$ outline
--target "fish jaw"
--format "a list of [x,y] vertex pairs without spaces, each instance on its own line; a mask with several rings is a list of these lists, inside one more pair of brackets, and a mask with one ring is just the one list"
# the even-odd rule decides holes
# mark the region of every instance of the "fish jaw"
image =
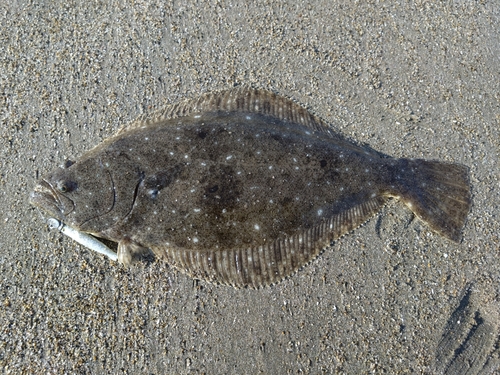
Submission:
[[51,217],[64,221],[66,216],[74,210],[74,203],[69,199],[58,193],[56,189],[46,180],[41,180],[35,187],[33,191],[30,195],[29,202],[30,204],[43,210]]

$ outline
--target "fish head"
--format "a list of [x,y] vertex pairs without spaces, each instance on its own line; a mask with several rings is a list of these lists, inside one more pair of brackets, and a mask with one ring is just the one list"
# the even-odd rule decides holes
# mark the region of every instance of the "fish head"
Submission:
[[75,228],[89,232],[95,232],[91,228],[94,221],[112,210],[114,203],[114,188],[111,174],[98,158],[89,158],[80,162],[73,164],[66,168],[58,168],[44,177],[38,182],[30,196],[30,203],[44,211],[51,217],[55,218]]

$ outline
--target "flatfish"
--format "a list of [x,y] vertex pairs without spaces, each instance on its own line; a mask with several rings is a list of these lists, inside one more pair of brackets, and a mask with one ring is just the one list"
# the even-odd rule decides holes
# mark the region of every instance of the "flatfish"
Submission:
[[274,283],[290,275],[314,258],[335,240],[361,225],[378,212],[390,198],[398,198],[433,231],[453,241],[460,241],[462,229],[471,204],[468,168],[462,165],[429,160],[390,158],[346,140],[324,122],[293,101],[262,89],[236,88],[171,105],[140,118],[85,154],[74,164],[54,171],[39,181],[30,197],[30,202],[75,230],[118,243],[118,261],[126,264],[146,249],[192,277],[222,284],[257,287]]

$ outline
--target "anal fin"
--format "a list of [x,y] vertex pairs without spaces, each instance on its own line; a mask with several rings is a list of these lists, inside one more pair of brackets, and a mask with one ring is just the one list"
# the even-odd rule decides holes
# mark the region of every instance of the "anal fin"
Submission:
[[235,287],[246,287],[257,288],[278,282],[291,275],[299,269],[317,257],[320,252],[327,247],[335,240],[363,224],[379,211],[387,203],[388,197],[378,196],[334,215],[309,228],[298,231],[293,235],[271,241],[261,245],[236,249],[191,249],[168,247],[152,247],[156,255],[164,257],[169,264],[195,278],[219,284],[231,285]]

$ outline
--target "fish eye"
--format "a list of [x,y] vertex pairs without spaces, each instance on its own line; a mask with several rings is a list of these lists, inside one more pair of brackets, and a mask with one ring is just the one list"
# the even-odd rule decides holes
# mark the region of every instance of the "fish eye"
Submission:
[[67,193],[76,190],[77,186],[76,182],[65,180],[61,180],[57,182],[57,188],[60,192],[65,193]]
[[68,168],[74,164],[75,162],[71,160],[67,159],[68,160],[65,160],[64,164],[64,168]]

